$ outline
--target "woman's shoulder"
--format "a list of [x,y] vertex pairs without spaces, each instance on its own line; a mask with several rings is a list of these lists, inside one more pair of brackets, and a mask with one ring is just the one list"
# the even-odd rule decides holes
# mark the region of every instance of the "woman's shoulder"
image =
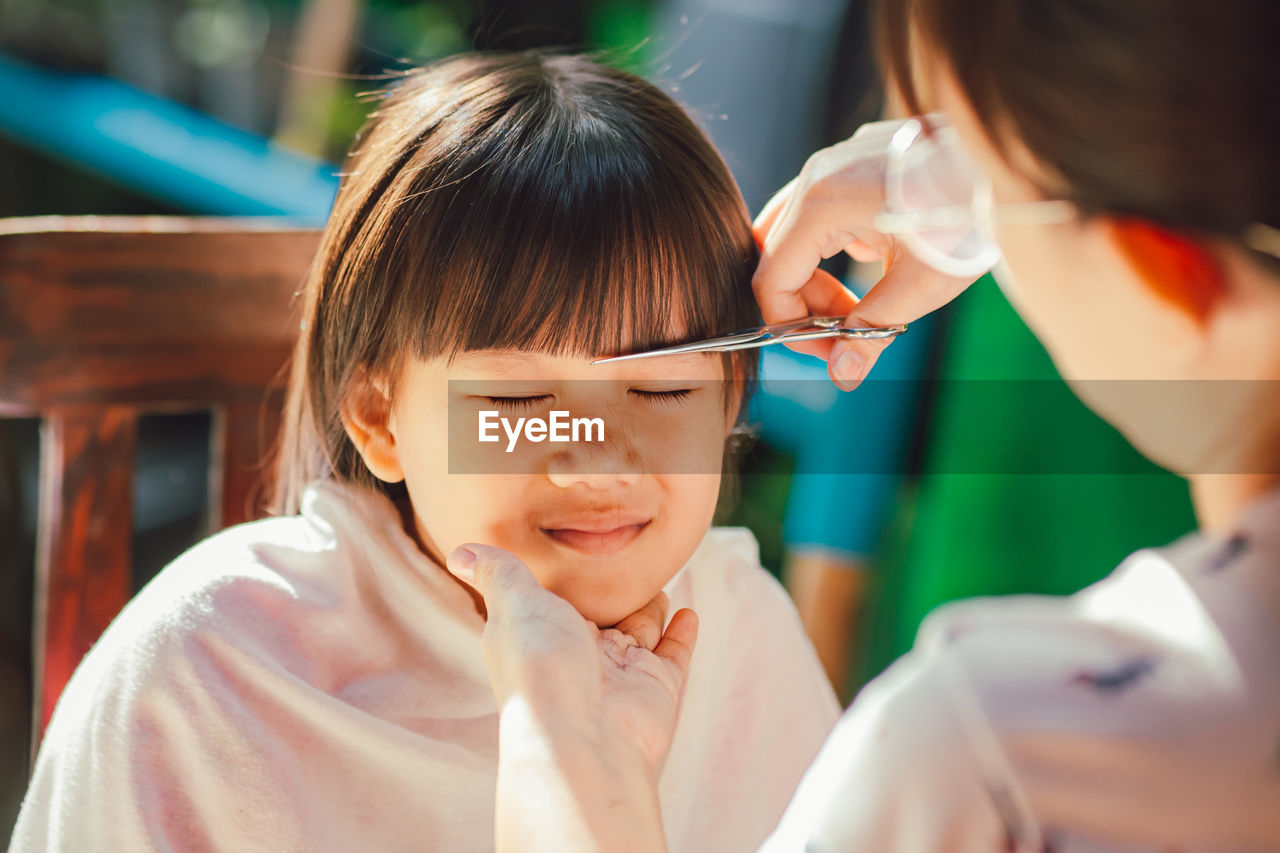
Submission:
[[1138,551],[1105,579],[1070,597],[1010,596],[962,601],[939,608],[923,625],[914,648],[862,691],[838,726],[774,841],[815,841],[887,850],[908,849],[903,839],[936,843],[994,837],[1024,838],[1034,825],[1062,841],[1085,825],[1104,833],[1124,824],[1131,833],[1156,839],[1188,839],[1206,831],[1198,816],[1231,813],[1250,823],[1274,811],[1260,801],[1277,789],[1245,784],[1260,757],[1274,752],[1277,628],[1267,624],[1248,556],[1226,557],[1233,546],[1196,537],[1167,548]]
[[974,598],[945,604],[925,618],[917,635],[915,653],[934,654],[946,649],[980,668],[985,655],[997,657],[999,674],[1019,685],[1035,681],[1016,667],[1021,662],[1042,673],[1060,664],[1071,665],[1076,675],[1112,665],[1135,675],[1152,672],[1156,665],[1209,668],[1213,661],[1231,653],[1224,623],[1234,621],[1250,597],[1245,587],[1224,581],[1214,567],[1217,546],[1199,536],[1189,537],[1165,548],[1137,550],[1106,577],[1071,596],[1011,595]]
[[915,734],[878,754],[895,764],[910,764],[928,754],[952,755],[954,765],[967,765],[988,789],[1011,771],[1023,780],[1077,761],[1089,764],[1089,750],[1125,744],[1142,762],[1106,769],[1139,785],[1151,769],[1175,764],[1175,745],[1205,744],[1207,727],[1255,729],[1264,712],[1255,700],[1262,683],[1241,677],[1249,663],[1231,637],[1230,612],[1204,588],[1206,559],[1216,546],[1197,537],[1164,548],[1138,550],[1102,580],[1071,596],[1005,596],[961,601],[941,607],[923,623],[913,650],[853,704],[877,724]]
[[[1064,725],[1079,729],[1122,728],[1114,710],[1106,701],[1130,690],[1148,694],[1176,671],[1178,679],[1195,675],[1214,629],[1175,565],[1160,550],[1137,551],[1109,576],[1071,596],[1011,595],[974,598],[942,605],[923,621],[911,654],[918,662],[913,677],[940,685],[959,684],[982,708],[985,721],[999,728],[1018,729]],[[1125,708],[1136,711],[1139,706],[1129,701]]]
[[1091,734],[1121,734],[1106,700],[1148,675],[1140,663],[1124,664],[1135,639],[1111,631],[1081,610],[1082,598],[1026,595],[970,599],[944,605],[924,620],[913,649],[865,686],[837,724],[766,850],[814,848],[899,850],[971,844],[1001,838],[1025,840],[1016,828],[1030,825],[1024,773],[1033,768],[1016,751],[1025,739],[1052,732],[1050,747],[1093,745]]

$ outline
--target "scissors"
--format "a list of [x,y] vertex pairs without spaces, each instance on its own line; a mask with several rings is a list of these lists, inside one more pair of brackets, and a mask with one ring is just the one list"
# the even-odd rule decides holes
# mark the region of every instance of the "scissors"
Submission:
[[761,327],[712,338],[645,351],[596,360],[591,364],[600,364],[644,358],[698,352],[725,352],[766,346],[774,344],[785,344],[829,338],[854,339],[881,339],[895,337],[907,331],[908,324],[879,327],[844,327],[844,317],[810,317]]

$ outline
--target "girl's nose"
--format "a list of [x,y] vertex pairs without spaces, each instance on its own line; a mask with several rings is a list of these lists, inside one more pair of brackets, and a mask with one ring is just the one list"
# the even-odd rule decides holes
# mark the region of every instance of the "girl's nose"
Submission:
[[634,486],[639,482],[641,475],[640,466],[628,454],[618,452],[618,448],[597,448],[591,449],[579,447],[572,450],[553,455],[549,461],[547,472],[548,479],[559,488],[569,488],[580,484],[595,490],[604,490],[620,486]]

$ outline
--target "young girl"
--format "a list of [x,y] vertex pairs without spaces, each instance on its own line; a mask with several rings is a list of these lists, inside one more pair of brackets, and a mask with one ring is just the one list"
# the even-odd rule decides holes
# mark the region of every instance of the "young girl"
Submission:
[[[700,132],[672,101],[641,79],[576,58],[526,53],[455,58],[407,76],[384,100],[357,140],[308,285],[287,417],[279,497],[284,516],[224,531],[176,560],[127,607],[80,666],[51,721],[13,839],[13,850],[471,850],[492,848],[499,717],[480,651],[485,612],[473,590],[444,570],[442,557],[463,541],[485,541],[522,555],[543,583],[600,626],[611,626],[666,590],[674,607],[696,607],[703,627],[660,791],[666,830],[676,850],[748,849],[766,836],[838,713],[836,702],[787,598],[758,564],[755,542],[746,531],[708,529],[716,505],[724,447],[755,366],[750,356],[706,356],[592,366],[597,357],[758,323],[749,284],[755,256],[745,209],[728,171]],[[489,411],[514,416],[565,409],[602,416],[606,437],[596,444],[528,443],[504,460],[501,474],[465,474],[448,424]]]

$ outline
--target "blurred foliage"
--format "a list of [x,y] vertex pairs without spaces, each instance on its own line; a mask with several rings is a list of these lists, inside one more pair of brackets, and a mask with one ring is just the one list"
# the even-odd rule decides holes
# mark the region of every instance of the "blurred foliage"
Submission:
[[[45,68],[105,73],[164,97],[183,102],[250,131],[270,136],[277,130],[285,81],[291,71],[294,41],[306,0],[0,0],[0,51]],[[309,119],[326,128],[324,154],[335,160],[346,150],[370,108],[366,94],[383,88],[397,73],[466,49],[513,49],[546,46],[599,52],[603,60],[633,70],[641,69],[656,0],[364,0],[344,79],[338,80],[336,96],[321,102],[322,114]]]
[[761,564],[776,577],[781,578],[784,550],[782,530],[794,462],[794,457],[758,440],[741,458],[727,484],[716,519],[717,525],[749,527],[759,541]]
[[653,26],[654,4],[648,0],[611,0],[594,4],[587,32],[587,43],[602,51],[600,59],[617,67],[640,74],[645,70],[649,57],[649,48]]
[[466,0],[447,2],[377,3],[371,4],[366,14],[365,35],[373,50],[409,63],[426,61],[467,49],[470,45],[468,30],[475,12],[474,5]]

